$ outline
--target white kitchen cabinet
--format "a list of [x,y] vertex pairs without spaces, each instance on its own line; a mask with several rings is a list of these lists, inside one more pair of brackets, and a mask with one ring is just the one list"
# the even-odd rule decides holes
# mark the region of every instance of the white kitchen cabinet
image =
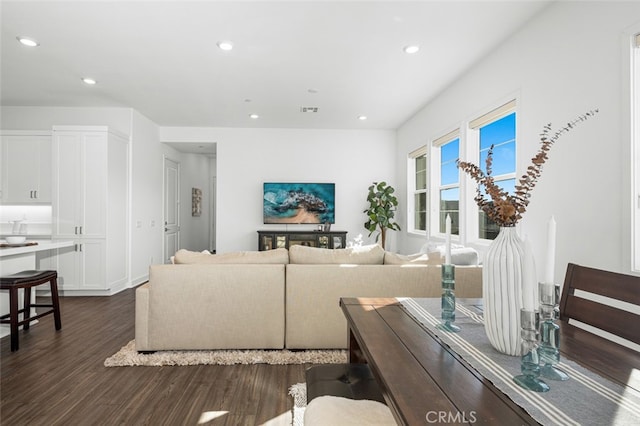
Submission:
[[[82,291],[105,290],[106,278],[105,264],[106,260],[105,251],[106,241],[103,239],[92,240],[86,239],[75,240],[73,246],[68,248],[58,249],[56,268],[59,276],[58,281],[59,289],[63,295],[69,295],[69,291],[77,292]],[[83,293],[83,295],[91,293]]]
[[113,294],[128,285],[128,139],[104,126],[53,126],[53,200],[52,204],[53,222],[53,238],[57,240],[74,239],[74,247],[58,251],[57,264],[63,295],[102,295]]
[[1,131],[0,136],[1,167],[0,182],[1,191],[0,202],[4,204],[50,204],[52,197],[52,139],[51,132],[41,131]]
[[105,236],[106,229],[107,175],[107,153],[108,145],[106,132],[96,131],[86,132],[70,131],[54,131],[54,162],[56,173],[54,177],[54,183],[56,190],[54,200],[54,234],[58,237],[74,238],[80,236],[93,238]]

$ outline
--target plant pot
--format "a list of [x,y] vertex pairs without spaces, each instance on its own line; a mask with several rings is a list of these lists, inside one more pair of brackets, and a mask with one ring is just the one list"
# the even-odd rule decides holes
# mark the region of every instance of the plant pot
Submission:
[[520,315],[520,311],[523,306],[522,299],[522,293],[526,256],[531,256],[530,252],[525,250],[525,245],[517,234],[515,227],[501,227],[498,235],[492,243],[486,253],[483,265],[483,302],[485,330],[491,345],[500,352],[508,355],[521,356]]

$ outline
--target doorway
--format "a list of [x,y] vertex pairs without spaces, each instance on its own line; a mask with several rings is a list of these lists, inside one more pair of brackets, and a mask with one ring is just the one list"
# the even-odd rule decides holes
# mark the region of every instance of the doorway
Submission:
[[164,158],[164,177],[163,181],[164,191],[164,222],[163,263],[170,263],[170,257],[173,256],[180,247],[180,163],[165,157]]

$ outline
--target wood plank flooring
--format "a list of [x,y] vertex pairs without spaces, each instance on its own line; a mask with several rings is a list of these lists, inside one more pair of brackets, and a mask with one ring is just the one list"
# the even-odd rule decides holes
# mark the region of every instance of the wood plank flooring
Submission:
[[273,425],[290,424],[292,400],[288,393],[289,385],[304,381],[305,365],[276,366],[272,365],[138,367],[104,367],[103,362],[134,337],[134,290],[130,289],[110,297],[61,297],[62,331],[55,332],[52,315],[44,317],[27,332],[20,330],[20,350],[11,354],[9,336],[2,338],[0,344],[0,425],[198,425]]

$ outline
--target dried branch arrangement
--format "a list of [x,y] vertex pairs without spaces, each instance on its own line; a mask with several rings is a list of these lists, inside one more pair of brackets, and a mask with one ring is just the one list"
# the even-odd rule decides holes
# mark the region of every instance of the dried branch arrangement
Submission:
[[555,142],[563,135],[582,122],[598,113],[597,109],[588,112],[569,122],[563,127],[552,134],[551,124],[545,125],[540,136],[541,146],[538,152],[531,160],[531,164],[515,186],[515,194],[510,194],[496,184],[492,175],[493,145],[488,150],[486,161],[486,173],[478,166],[472,163],[457,160],[457,166],[471,177],[477,184],[475,200],[481,210],[493,221],[501,227],[510,227],[515,226],[525,212],[533,189],[542,172],[542,166],[548,159],[548,153]]

